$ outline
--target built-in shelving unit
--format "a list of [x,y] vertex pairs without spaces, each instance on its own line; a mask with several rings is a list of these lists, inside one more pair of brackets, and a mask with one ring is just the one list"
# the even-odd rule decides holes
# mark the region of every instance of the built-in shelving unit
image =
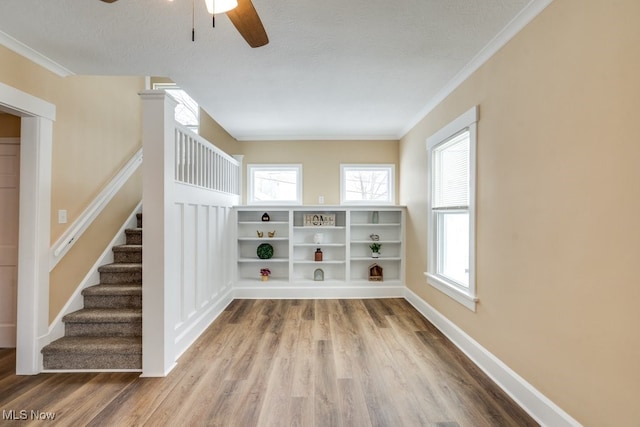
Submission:
[[[358,206],[354,207],[332,206],[300,206],[296,207],[270,206],[252,207],[244,206],[235,208],[237,224],[237,261],[236,296],[254,298],[271,297],[275,298],[360,297],[403,296],[404,282],[404,235],[405,209],[401,207]],[[273,248],[273,257],[269,259],[259,259],[256,248],[263,243],[269,243]],[[369,281],[369,270],[375,264],[383,269],[383,281]],[[373,258],[369,246],[376,239],[381,245],[380,258]],[[268,268],[272,273],[268,281],[261,281],[260,272],[261,268]],[[322,261],[316,261],[314,257],[318,248],[322,253]],[[269,221],[261,220],[265,213],[269,216]]]
[[[237,210],[237,281],[258,283],[261,279],[259,271],[263,268],[269,268],[272,273],[270,279],[276,282],[289,282],[289,261],[290,211],[280,210],[269,210],[270,221],[263,221],[262,216],[265,210],[245,210]],[[257,247],[263,243],[267,243],[273,246],[274,256],[269,259],[260,259],[257,254]],[[269,233],[273,233],[273,237],[269,237]]]

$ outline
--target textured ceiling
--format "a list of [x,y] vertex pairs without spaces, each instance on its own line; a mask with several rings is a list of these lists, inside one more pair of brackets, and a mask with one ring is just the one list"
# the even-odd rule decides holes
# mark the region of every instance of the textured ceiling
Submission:
[[168,76],[192,95],[198,103],[236,139],[396,139],[415,121],[433,97],[528,4],[530,0],[311,0],[253,0],[270,39],[269,45],[255,49],[249,48],[225,15],[217,16],[214,30],[203,0],[195,0],[195,42],[191,42],[192,0],[123,0],[110,4],[95,0],[0,0],[0,31],[76,74]]

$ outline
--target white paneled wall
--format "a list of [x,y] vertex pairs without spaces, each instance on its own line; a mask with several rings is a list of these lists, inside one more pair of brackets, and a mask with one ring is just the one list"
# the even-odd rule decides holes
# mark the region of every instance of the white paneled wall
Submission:
[[178,355],[184,352],[210,322],[230,300],[230,294],[232,287],[232,279],[229,273],[226,244],[227,240],[221,238],[229,227],[230,207],[198,203],[176,202],[174,206],[177,225],[174,238],[178,244],[172,247],[172,257],[178,260],[178,300],[176,304],[178,310],[174,325],[176,351]]
[[147,91],[140,94],[143,100],[143,149],[145,153],[143,172],[144,247],[143,260],[143,376],[164,376],[174,367],[178,358],[232,300],[232,281],[231,258],[234,226],[231,207],[238,204],[240,199],[240,163],[202,138],[176,123],[173,118],[174,102],[162,91]]

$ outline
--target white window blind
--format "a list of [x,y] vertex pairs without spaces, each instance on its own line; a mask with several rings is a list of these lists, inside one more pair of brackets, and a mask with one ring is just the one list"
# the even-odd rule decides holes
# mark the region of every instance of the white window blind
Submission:
[[469,149],[470,145],[469,130],[465,131],[455,136],[448,141],[435,148],[433,152],[434,180],[433,186],[434,198],[432,208],[436,210],[457,209],[469,207]]

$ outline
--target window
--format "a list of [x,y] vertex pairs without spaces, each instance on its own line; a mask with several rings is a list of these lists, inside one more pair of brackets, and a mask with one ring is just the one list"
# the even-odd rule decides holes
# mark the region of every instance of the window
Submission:
[[475,160],[477,107],[474,107],[427,139],[428,158],[430,162],[428,194],[428,256],[426,277],[429,284],[437,288],[472,310],[475,311],[475,228]]
[[341,164],[341,204],[393,204],[395,200],[394,188],[395,166],[392,164],[372,164],[368,165],[360,164],[356,165],[352,164]]
[[177,102],[175,109],[175,120],[192,131],[197,134],[199,126],[199,106],[184,90],[180,89],[177,85],[169,83],[153,83],[153,89],[156,90],[162,89]]
[[248,189],[247,204],[302,204],[302,165],[273,165],[247,164],[248,180]]

